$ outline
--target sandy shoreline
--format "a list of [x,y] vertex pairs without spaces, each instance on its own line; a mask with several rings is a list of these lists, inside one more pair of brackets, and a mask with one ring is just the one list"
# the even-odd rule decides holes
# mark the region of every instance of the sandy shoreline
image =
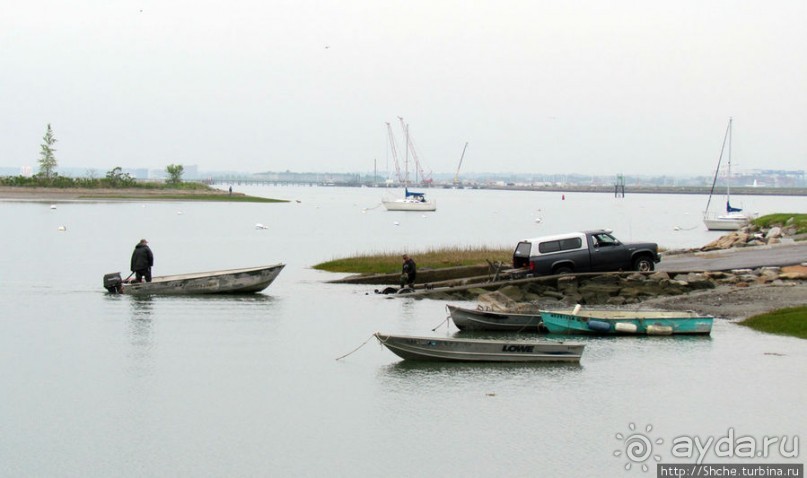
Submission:
[[[115,189],[103,188],[99,189],[81,188],[67,188],[63,189],[55,188],[23,187],[0,186],[0,200],[15,201],[37,201],[46,202],[80,200],[96,200],[101,199],[118,200],[137,199],[170,200],[178,196],[208,195],[213,196],[229,196],[228,191],[213,189],[205,191],[193,190],[183,190],[145,189],[138,188],[124,189]],[[233,196],[245,196],[241,193],[233,193]]]

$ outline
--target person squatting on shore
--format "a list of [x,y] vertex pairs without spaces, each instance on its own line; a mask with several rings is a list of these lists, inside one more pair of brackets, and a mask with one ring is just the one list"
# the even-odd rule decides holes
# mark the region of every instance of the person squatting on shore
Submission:
[[416,277],[416,266],[415,261],[406,254],[403,254],[402,259],[403,259],[402,268],[401,278],[400,283],[402,289],[406,285],[410,288],[414,288],[414,284]]

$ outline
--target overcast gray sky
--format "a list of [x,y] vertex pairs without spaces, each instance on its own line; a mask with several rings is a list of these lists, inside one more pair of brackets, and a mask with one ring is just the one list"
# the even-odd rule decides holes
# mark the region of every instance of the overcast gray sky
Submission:
[[465,142],[469,143],[462,170],[548,173],[633,174],[712,174],[728,118],[734,116],[734,168],[807,169],[807,7],[805,0],[554,1],[454,0],[315,1],[307,0],[119,0],[0,0],[0,167],[36,166],[47,123],[54,128],[59,166],[95,168],[103,172],[116,166],[160,168],[172,163],[198,165],[202,170],[358,172],[387,169],[386,123],[405,118],[426,171],[454,172]]

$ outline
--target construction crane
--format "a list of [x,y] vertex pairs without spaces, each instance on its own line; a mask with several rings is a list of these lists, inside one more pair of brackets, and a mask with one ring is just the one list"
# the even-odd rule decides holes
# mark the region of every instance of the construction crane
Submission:
[[405,179],[401,176],[401,172],[397,154],[397,150],[394,135],[392,131],[391,125],[388,121],[386,123],[388,134],[388,140],[394,164],[396,176],[397,181],[401,184],[405,184]]
[[459,174],[462,163],[468,144],[468,142],[466,142],[463,149],[461,156],[453,182],[453,184],[455,187],[459,185]]

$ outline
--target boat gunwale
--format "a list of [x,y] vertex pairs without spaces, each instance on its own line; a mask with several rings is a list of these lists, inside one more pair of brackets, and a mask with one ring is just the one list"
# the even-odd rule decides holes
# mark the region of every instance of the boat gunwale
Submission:
[[540,315],[541,311],[534,313],[503,312],[474,309],[465,308],[448,304],[446,307],[449,309],[449,315],[452,311],[456,310],[462,313],[467,313],[468,315],[489,317],[494,318],[501,318],[503,319],[508,317],[529,318],[537,317],[540,319]]
[[[216,277],[224,275],[228,275],[266,270],[271,270],[284,267],[286,265],[282,263],[272,265],[255,267],[230,269],[205,272],[195,272],[183,274],[178,274],[158,276],[153,277],[151,283],[160,283],[178,280],[196,279],[208,277]],[[128,284],[133,285],[134,283]]]
[[388,339],[413,339],[418,340],[441,341],[452,343],[460,343],[467,342],[481,344],[487,344],[506,345],[510,344],[525,345],[560,345],[576,347],[577,346],[585,346],[584,342],[574,342],[545,339],[523,338],[512,340],[493,339],[451,338],[404,335],[390,334],[386,333],[377,332],[374,334],[380,341],[381,337],[388,337],[381,342],[385,344]]
[[[649,310],[645,311],[641,310],[611,310],[581,311],[576,314],[556,311],[545,310],[541,313],[552,314],[559,316],[574,317],[584,319],[588,319],[608,321],[631,320],[638,320],[642,321],[653,320],[713,320],[714,316],[700,314],[692,310],[684,311]],[[648,312],[652,314],[648,316]]]

